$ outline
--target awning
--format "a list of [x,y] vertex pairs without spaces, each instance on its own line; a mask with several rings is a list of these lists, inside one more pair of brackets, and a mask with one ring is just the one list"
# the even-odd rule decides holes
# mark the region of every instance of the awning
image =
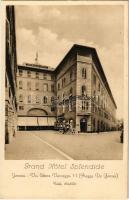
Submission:
[[37,117],[38,119],[38,126],[48,126],[48,117]]
[[18,117],[18,126],[37,126],[38,125],[37,122],[37,117]]
[[50,126],[54,126],[55,121],[56,123],[56,118],[54,117],[49,117],[48,120],[48,125]]
[[55,121],[56,123],[56,119],[55,117],[51,117],[45,116],[47,117],[18,117],[18,126],[54,126]]

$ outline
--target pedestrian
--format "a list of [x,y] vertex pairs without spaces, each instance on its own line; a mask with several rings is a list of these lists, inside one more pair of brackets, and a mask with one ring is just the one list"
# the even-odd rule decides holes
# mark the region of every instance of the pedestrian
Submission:
[[62,132],[64,135],[66,127],[65,122],[63,122],[62,127]]
[[120,137],[120,141],[122,144],[124,139],[123,136],[124,138],[123,131],[123,124],[121,124],[120,129],[121,133]]
[[69,128],[70,133],[73,133],[73,129],[72,124],[70,121]]

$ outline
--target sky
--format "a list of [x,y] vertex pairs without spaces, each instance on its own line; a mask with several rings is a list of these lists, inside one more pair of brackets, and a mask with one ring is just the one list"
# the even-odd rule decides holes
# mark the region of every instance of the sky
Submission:
[[96,48],[99,57],[102,65],[110,87],[117,105],[117,118],[123,118],[123,88],[124,84],[123,80],[124,72],[124,55],[123,51],[124,33],[124,9],[122,5],[105,5],[107,6],[99,5],[67,5],[63,6],[51,5],[50,6],[46,5],[39,6],[33,5],[20,6],[15,6],[16,16],[16,26],[17,48],[17,54],[18,64],[23,64],[24,62],[35,63],[36,52],[38,52],[38,63],[43,65],[47,65],[52,67],[56,67],[60,62],[72,46],[74,44],[80,44]]

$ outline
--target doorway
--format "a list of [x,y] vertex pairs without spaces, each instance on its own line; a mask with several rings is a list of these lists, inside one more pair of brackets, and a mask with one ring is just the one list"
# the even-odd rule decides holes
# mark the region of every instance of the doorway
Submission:
[[87,119],[86,118],[82,118],[80,121],[80,131],[83,132],[87,132]]

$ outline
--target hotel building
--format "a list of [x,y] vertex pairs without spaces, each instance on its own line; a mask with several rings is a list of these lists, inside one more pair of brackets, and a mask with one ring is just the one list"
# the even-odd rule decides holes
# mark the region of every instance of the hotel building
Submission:
[[53,129],[55,121],[72,121],[74,126],[78,132],[86,132],[107,131],[114,130],[116,125],[115,118],[116,109],[117,107],[115,102],[106,77],[101,64],[99,58],[95,49],[90,47],[75,44],[69,51],[60,63],[55,69],[47,66],[43,66],[36,64],[26,64],[18,66],[17,77],[17,91],[18,113],[18,130],[30,130]]

